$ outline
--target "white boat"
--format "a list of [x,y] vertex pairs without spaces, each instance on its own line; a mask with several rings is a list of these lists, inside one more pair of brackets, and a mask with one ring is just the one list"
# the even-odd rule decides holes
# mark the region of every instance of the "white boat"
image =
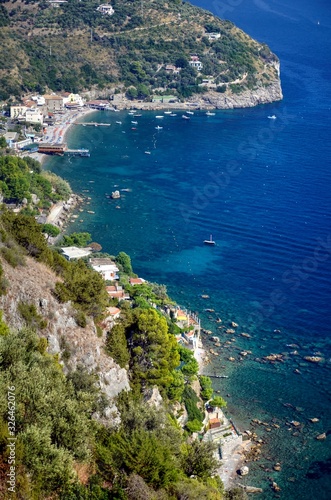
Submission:
[[164,128],[163,127],[157,126],[155,128],[156,130],[160,130]]
[[207,245],[214,245],[216,244],[214,240],[213,242],[212,235],[210,235],[210,239],[208,240],[204,240],[203,243]]
[[165,117],[162,115],[158,115],[154,117],[157,119],[161,119]]
[[206,116],[214,116],[215,114],[216,113],[212,112],[207,111],[206,114]]
[[190,111],[186,111],[186,114],[194,115],[194,112]]
[[129,114],[130,115],[134,115],[135,112],[133,111],[129,111],[128,115]]
[[143,115],[141,114],[134,114],[134,117],[140,117]]
[[131,121],[132,124],[136,125],[139,123],[136,121]]
[[175,113],[172,113],[169,115],[173,117],[176,116],[178,115]]
[[166,115],[170,115],[172,112],[168,110],[169,111],[164,111],[165,116]]
[[122,122],[120,121],[116,121],[117,124],[122,124]]
[[267,119],[271,119],[275,120],[277,118],[276,115],[272,115],[267,117],[269,118]]
[[145,154],[150,155],[152,153],[149,151],[145,151]]
[[182,117],[183,119],[190,120],[190,117],[186,116],[187,115],[182,115]]

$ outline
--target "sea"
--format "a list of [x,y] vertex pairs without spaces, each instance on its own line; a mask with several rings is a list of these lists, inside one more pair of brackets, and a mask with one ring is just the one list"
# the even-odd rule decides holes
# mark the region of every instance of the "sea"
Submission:
[[[85,195],[86,202],[68,231],[86,231],[112,256],[123,250],[131,256],[135,273],[148,280],[165,284],[170,295],[181,305],[199,313],[203,326],[220,339],[221,347],[215,348],[208,335],[203,334],[203,342],[207,350],[213,347],[219,353],[205,369],[206,373],[228,375],[226,379],[213,379],[214,388],[227,400],[226,414],[232,417],[241,431],[255,431],[263,442],[259,460],[249,464],[250,472],[240,482],[262,488],[263,493],[255,497],[268,500],[277,497],[287,500],[331,499],[331,286],[331,166],[330,162],[331,104],[331,6],[328,0],[195,0],[195,4],[233,22],[258,41],[267,43],[280,59],[283,101],[247,109],[216,111],[214,117],[197,110],[188,120],[160,112],[137,112],[135,117],[124,112],[97,112],[85,118],[88,122],[112,123],[109,127],[73,126],[66,137],[70,147],[88,147],[91,153],[90,158],[51,158],[46,167],[69,181],[74,191]],[[108,197],[117,188],[122,198],[115,200]],[[202,244],[211,235],[216,246]],[[281,488],[278,493],[271,488],[273,480]],[[278,355],[276,361],[264,358],[273,354]],[[325,439],[315,439],[325,432]],[[316,364],[306,357],[320,360]],[[278,462],[281,470],[273,470]]]

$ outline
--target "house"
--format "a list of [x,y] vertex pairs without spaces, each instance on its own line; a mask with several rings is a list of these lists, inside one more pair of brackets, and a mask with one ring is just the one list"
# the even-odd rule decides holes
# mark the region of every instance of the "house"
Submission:
[[205,32],[205,36],[211,41],[219,39],[221,36],[221,34],[220,33],[212,32],[209,33]]
[[93,100],[87,102],[86,105],[87,106],[92,109],[104,110],[108,108],[109,106],[109,102],[105,100]]
[[56,8],[61,7],[62,4],[67,3],[67,0],[48,0],[48,2],[52,7]]
[[14,144],[18,138],[18,133],[16,132],[7,132],[2,136],[5,138],[7,145],[11,148],[15,147],[14,146]]
[[112,15],[114,14],[114,10],[112,6],[109,4],[101,4],[96,10],[102,14],[107,15]]
[[221,420],[218,418],[210,418],[209,421],[209,429],[213,429],[220,428],[221,426]]
[[59,112],[63,111],[64,107],[64,101],[62,96],[54,95],[44,95],[47,111],[58,112]]
[[190,62],[189,60],[189,65],[194,68],[198,71],[201,71],[203,67],[203,64],[198,60],[197,56],[192,56]]
[[45,98],[42,96],[34,96],[30,98],[38,105],[36,106],[44,106],[45,104]]
[[145,281],[144,279],[140,278],[130,278],[130,285],[134,286],[135,285],[142,285]]
[[181,70],[181,68],[171,64],[167,64],[165,67],[165,71],[170,72],[172,72],[174,74],[179,74],[179,73]]
[[118,318],[119,318],[121,311],[119,308],[115,307],[108,307],[106,310],[107,313],[110,318],[114,320]]
[[87,248],[80,248],[72,246],[73,247],[65,247],[61,248],[63,256],[68,260],[70,261],[72,260],[86,257],[92,253],[91,249]]
[[92,268],[101,274],[104,280],[118,280],[119,278],[118,274],[119,270],[115,263],[110,259],[108,258],[90,258],[89,262]]
[[43,115],[39,110],[32,108],[31,109],[27,109],[25,115],[26,122],[32,123],[36,123],[43,124]]
[[66,94],[62,94],[63,98],[64,105],[68,108],[78,107],[82,107],[84,106],[84,102],[82,98],[79,94],[69,93],[64,93]]
[[24,116],[27,110],[28,109],[26,105],[23,105],[22,104],[18,105],[10,106],[10,118],[17,118],[20,116]]
[[121,300],[129,300],[130,298],[129,294],[128,294],[124,291],[122,286],[118,285],[113,285],[109,286],[106,286],[106,290],[110,298],[116,298],[120,301]]

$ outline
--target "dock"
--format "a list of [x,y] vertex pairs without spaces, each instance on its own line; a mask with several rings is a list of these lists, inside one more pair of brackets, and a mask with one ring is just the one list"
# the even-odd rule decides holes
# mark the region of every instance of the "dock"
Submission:
[[76,124],[74,125],[91,126],[96,126],[94,127],[103,126],[111,126],[111,124],[109,123],[105,123],[89,122],[78,122],[73,124]]
[[66,149],[64,152],[65,155],[76,156],[86,157],[90,157],[90,153],[88,149]]

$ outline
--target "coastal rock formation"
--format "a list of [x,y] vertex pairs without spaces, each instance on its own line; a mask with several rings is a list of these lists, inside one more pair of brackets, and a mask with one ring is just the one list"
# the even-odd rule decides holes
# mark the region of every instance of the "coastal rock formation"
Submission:
[[258,106],[256,105],[271,103],[277,101],[282,100],[283,96],[280,82],[279,80],[266,87],[262,86],[252,90],[246,90],[239,94],[229,93],[225,92],[224,94],[212,91],[205,94],[197,101],[196,97],[193,102],[198,102],[203,107],[209,107],[219,109],[225,109],[244,108]]
[[70,370],[74,370],[81,366],[90,372],[97,373],[100,387],[107,399],[108,405],[102,416],[95,415],[106,425],[116,425],[119,421],[116,407],[114,406],[113,399],[124,390],[130,390],[127,371],[115,363],[104,351],[104,341],[102,337],[98,337],[93,321],[89,320],[85,328],[79,327],[75,320],[75,311],[70,303],[58,304],[52,292],[59,278],[45,265],[27,257],[25,266],[14,269],[2,259],[2,264],[6,278],[9,284],[7,294],[0,297],[0,306],[3,311],[5,321],[13,328],[19,329],[25,326],[24,320],[19,313],[18,307],[20,303],[34,304],[38,313],[46,320],[47,325],[43,330],[43,337],[47,338],[48,344],[48,353],[53,354],[59,354],[61,363],[66,373]]

